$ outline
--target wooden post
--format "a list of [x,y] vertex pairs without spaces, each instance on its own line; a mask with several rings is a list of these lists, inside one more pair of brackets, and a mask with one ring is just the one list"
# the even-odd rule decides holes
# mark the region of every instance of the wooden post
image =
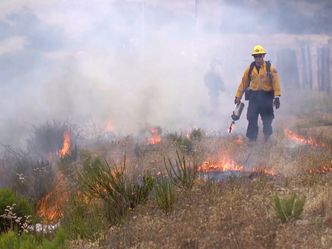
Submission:
[[330,62],[330,51],[329,47],[326,46],[321,49],[321,84],[322,88],[321,90],[327,93],[330,93],[330,66],[329,68]]
[[306,55],[308,59],[307,69],[305,70],[307,70],[308,78],[308,87],[309,89],[313,89],[313,81],[312,72],[313,68],[312,67],[312,61],[311,57],[310,48],[309,46],[306,46]]
[[299,70],[296,58],[296,54],[294,49],[288,48],[286,48],[281,50],[277,52],[278,69],[282,82],[285,82],[285,87],[291,89],[297,89],[300,87],[299,78]]
[[301,70],[302,68],[301,72],[302,84],[302,88],[306,88],[308,84],[308,79],[306,71],[307,67],[307,62],[305,54],[305,48],[303,47],[301,47],[300,51],[301,57],[300,55],[301,59]]
[[322,60],[321,58],[322,50],[319,46],[317,49],[317,74],[318,90],[321,91],[322,91],[322,79],[321,75],[322,69]]

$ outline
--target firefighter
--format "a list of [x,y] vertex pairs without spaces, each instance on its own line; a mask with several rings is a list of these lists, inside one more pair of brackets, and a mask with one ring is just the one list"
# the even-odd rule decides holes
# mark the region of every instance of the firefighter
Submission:
[[258,134],[258,117],[260,114],[263,124],[264,142],[268,141],[272,133],[272,121],[274,118],[274,114],[273,105],[277,110],[280,106],[280,102],[281,90],[279,78],[277,71],[273,65],[268,61],[263,60],[266,54],[265,49],[260,45],[256,45],[253,49],[252,54],[254,61],[245,70],[240,84],[236,92],[235,99],[235,104],[239,104],[243,95],[245,92],[245,99],[250,101],[249,102],[247,114],[248,125],[246,135],[250,141],[256,141]]

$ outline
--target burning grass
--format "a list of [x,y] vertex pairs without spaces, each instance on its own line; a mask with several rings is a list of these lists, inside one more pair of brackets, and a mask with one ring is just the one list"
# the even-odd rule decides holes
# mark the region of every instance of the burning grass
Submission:
[[[254,149],[244,143],[237,143],[237,137],[229,138],[219,138],[213,137],[202,139],[200,145],[203,150],[202,155],[210,155],[215,161],[202,160],[199,169],[201,173],[213,171],[226,172],[232,170],[242,172],[251,172],[251,174],[234,175],[224,178],[221,182],[197,181],[191,190],[182,190],[175,187],[175,196],[170,203],[167,209],[167,217],[163,214],[154,198],[149,198],[146,204],[137,207],[128,213],[121,225],[113,226],[97,244],[91,244],[92,248],[202,248],[282,248],[287,245],[288,236],[293,233],[295,228],[311,239],[309,245],[314,246],[321,243],[318,236],[312,236],[305,231],[316,231],[316,224],[321,219],[321,235],[325,237],[329,219],[326,213],[324,218],[311,217],[313,210],[319,209],[319,205],[311,206],[309,211],[305,206],[299,222],[294,220],[282,225],[274,209],[274,198],[277,194],[282,199],[291,192],[306,196],[308,204],[314,199],[313,192],[319,192],[319,186],[326,183],[319,183],[320,175],[315,176],[305,169],[314,165],[306,165],[311,160],[307,152],[308,159],[303,161],[303,152],[312,145],[308,144],[301,145],[287,149],[283,148],[283,142],[270,146],[257,144]],[[287,175],[277,163],[282,161],[275,160],[281,153],[285,155],[284,159],[299,162],[296,167],[300,168],[302,181],[294,182],[293,177],[285,178],[282,173]],[[147,150],[143,157],[155,159],[153,165],[159,165],[159,170],[163,172],[162,159],[155,150]],[[312,181],[312,185],[303,185],[304,179],[309,175],[318,179]],[[164,152],[167,146],[162,139],[157,147]],[[303,186],[309,186],[314,191],[307,194]],[[176,154],[168,153],[172,160],[176,160]],[[301,248],[302,244],[295,239],[294,243]],[[320,148],[314,147],[313,157]],[[258,156],[262,151],[266,154],[263,158]],[[187,158],[191,158],[191,154],[186,154]],[[237,150],[244,151],[241,155]],[[317,161],[323,158],[321,155]]]
[[[270,142],[264,143],[259,140],[254,144],[249,144],[243,136],[236,134],[224,136],[209,135],[198,129],[186,134],[163,134],[160,129],[154,128],[147,131],[143,137],[138,138],[131,136],[86,145],[85,150],[78,149],[73,153],[72,140],[64,130],[61,134],[61,140],[55,152],[57,161],[50,165],[58,172],[54,191],[50,191],[39,203],[46,202],[58,211],[55,219],[52,209],[45,210],[43,215],[39,210],[39,216],[46,217],[48,221],[61,220],[71,239],[77,237],[96,240],[91,244],[91,248],[258,248],[284,248],[290,245],[301,248],[331,248],[332,244],[330,233],[331,226],[332,159],[329,139],[323,140],[320,132],[316,133],[310,128],[294,128],[276,130]],[[275,206],[277,195],[280,203],[293,193],[306,199],[303,205],[303,212],[299,212],[291,219],[293,210],[283,222],[278,217]],[[117,166],[123,165],[123,152],[126,152],[125,170],[106,163],[112,159]],[[88,248],[88,242],[73,243],[71,248]],[[71,199],[68,193],[75,194],[76,202],[71,201],[61,205],[62,199]],[[90,155],[98,155],[87,160],[83,155],[86,151]],[[61,190],[59,182],[67,182],[66,189]],[[88,199],[81,193],[89,193],[92,198]],[[183,182],[190,187],[181,188]],[[59,172],[64,176],[59,178]]]
[[[210,136],[203,135],[199,140],[187,142],[180,136],[161,136],[160,142],[143,153],[132,157],[131,160],[139,160],[143,163],[142,168],[154,168],[156,173],[166,174],[162,161],[164,156],[168,155],[172,161],[177,160],[176,149],[183,148],[184,144],[190,144],[190,150],[180,150],[186,158],[190,159],[198,158],[199,165],[198,170],[200,176],[191,189],[175,188],[171,208],[166,210],[167,216],[158,207],[158,203],[155,199],[150,197],[145,205],[141,205],[131,211],[121,225],[112,226],[99,243],[97,248],[284,248],[292,244],[299,248],[331,248],[332,242],[329,232],[331,217],[330,194],[321,194],[332,190],[332,181],[330,171],[332,159],[329,147],[322,143],[320,137],[306,133],[298,133],[294,130],[289,131],[277,130],[272,140],[268,143],[263,143],[259,141],[254,145],[246,143],[243,137],[236,135],[230,135],[226,137]],[[287,219],[285,224],[279,219],[275,207],[275,196],[285,201],[291,193],[306,200],[302,207],[304,212],[297,212],[293,219]],[[210,174],[218,174],[223,176],[212,181],[201,177]]]
[[53,224],[57,223],[59,219],[63,217],[64,212],[65,208],[65,204],[68,199],[69,194],[68,189],[66,186],[66,181],[65,177],[62,172],[58,172],[56,179],[55,188],[42,198],[41,198],[37,204],[37,216],[41,218],[46,224]]

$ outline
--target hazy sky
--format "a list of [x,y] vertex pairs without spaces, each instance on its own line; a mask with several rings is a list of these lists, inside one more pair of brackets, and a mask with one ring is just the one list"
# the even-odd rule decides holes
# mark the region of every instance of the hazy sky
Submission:
[[[135,132],[150,126],[160,126],[169,130],[186,129],[192,127],[201,127],[215,130],[226,127],[233,107],[232,103],[235,90],[244,68],[250,60],[250,48],[258,42],[254,39],[240,41],[241,37],[234,42],[227,34],[266,34],[279,31],[283,20],[277,7],[271,10],[261,5],[259,1],[250,1],[246,4],[242,1],[228,2],[212,1],[198,1],[195,8],[195,1],[147,1],[67,0],[1,0],[0,6],[0,139],[2,144],[15,144],[21,141],[33,126],[51,120],[74,123],[83,127],[92,123],[103,129],[111,122],[114,131],[123,134]],[[214,58],[220,59],[224,69],[225,91],[221,94],[219,105],[215,108],[210,106],[208,92],[203,81],[204,76]],[[321,9],[320,5],[303,4],[301,8]],[[238,53],[245,51],[241,58],[231,58],[231,51]],[[312,12],[303,11],[301,17],[310,18]],[[233,47],[235,42],[242,43],[241,48]],[[275,1],[271,1],[268,6],[275,6]],[[238,66],[232,66],[239,60]]]

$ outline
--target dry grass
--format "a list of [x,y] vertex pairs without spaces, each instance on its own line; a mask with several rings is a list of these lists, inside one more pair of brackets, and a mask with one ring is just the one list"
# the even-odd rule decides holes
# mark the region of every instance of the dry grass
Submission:
[[[131,211],[122,224],[110,227],[108,231],[101,235],[101,239],[91,247],[86,242],[84,248],[96,248],[100,249],[121,248],[230,248],[238,249],[246,248],[319,248],[328,249],[332,248],[332,172],[321,172],[321,169],[332,169],[332,160],[331,151],[326,147],[313,146],[299,143],[288,139],[281,128],[276,130],[272,139],[268,144],[260,141],[253,145],[247,144],[242,137],[232,135],[225,137],[211,137],[203,136],[200,140],[193,143],[193,153],[187,153],[186,158],[198,157],[200,162],[205,160],[218,161],[225,156],[249,170],[256,168],[271,168],[279,173],[275,177],[259,174],[245,174],[241,177],[231,177],[219,182],[208,182],[201,180],[196,181],[192,190],[176,189],[176,201],[173,211],[166,215],[158,207],[153,198],[149,199],[147,203]],[[128,163],[132,165],[130,169],[135,174],[140,171],[149,169],[152,173],[167,175],[163,166],[163,157],[170,157],[173,161],[176,157],[176,145],[167,140],[162,140],[162,143],[155,146],[139,145],[140,150],[135,149],[137,153],[128,154]],[[282,223],[275,213],[273,197],[277,194],[282,199],[291,193],[306,197],[306,201],[302,215],[297,219]],[[317,141],[330,144],[332,136],[332,127],[327,126],[329,118],[325,118],[320,130],[311,119],[306,122],[302,120],[299,126],[293,126],[295,131],[306,137],[314,137]],[[126,141],[126,148],[138,148],[133,143]],[[78,246],[72,248],[82,248]]]
[[[106,241],[107,246],[102,248],[220,248],[245,248],[243,246],[255,248],[271,248],[274,240],[277,223],[273,216],[269,210],[270,201],[265,201],[271,199],[271,190],[268,189],[258,196],[254,194],[256,190],[253,184],[234,181],[224,185],[214,184],[197,186],[191,193],[185,192],[178,193],[178,199],[182,200],[176,205],[173,213],[167,216],[163,215],[160,211],[155,208],[155,204],[151,203],[141,208],[137,214],[133,215],[131,219],[120,227],[112,228],[110,236]],[[259,238],[259,240],[254,240],[251,238]],[[251,222],[255,219],[255,225]]]
[[[99,244],[99,248],[242,248],[293,248],[328,248],[332,247],[331,232],[331,200],[332,182],[331,176],[323,176],[322,182],[317,181],[315,185],[310,187],[310,191],[298,181],[291,180],[286,188],[283,181],[272,182],[263,177],[251,179],[246,178],[231,179],[222,183],[210,183],[198,184],[191,192],[183,191],[177,193],[178,201],[172,213],[166,215],[156,207],[156,203],[149,201],[146,205],[141,206],[130,214],[122,225],[111,227]],[[307,204],[301,219],[283,224],[279,221],[273,209],[273,194],[286,195],[293,191],[307,195]]]

